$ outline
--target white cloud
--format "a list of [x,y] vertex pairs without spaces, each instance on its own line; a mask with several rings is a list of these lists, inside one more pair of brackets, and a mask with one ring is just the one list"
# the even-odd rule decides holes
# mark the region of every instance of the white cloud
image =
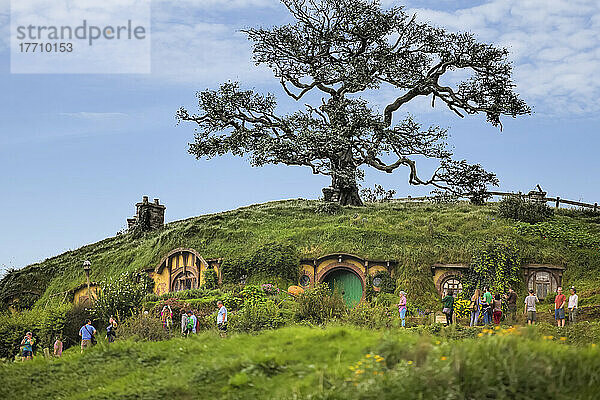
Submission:
[[80,112],[63,112],[59,114],[60,116],[81,119],[87,120],[102,121],[112,120],[126,118],[130,115],[125,113],[115,112],[88,112],[82,111]]
[[514,74],[518,92],[534,107],[537,113],[560,116],[569,114],[592,115],[600,111],[600,105],[596,100],[600,95],[600,81],[594,78],[596,72],[600,70],[600,3],[595,0],[493,0],[483,5],[449,12],[426,9],[412,9],[408,11],[417,13],[419,19],[457,31],[471,31],[481,40],[508,47],[514,64]]

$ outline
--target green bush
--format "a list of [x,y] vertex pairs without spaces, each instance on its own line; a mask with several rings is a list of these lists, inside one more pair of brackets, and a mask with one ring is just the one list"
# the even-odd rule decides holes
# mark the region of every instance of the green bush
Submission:
[[[161,320],[150,314],[139,313],[125,320],[118,328],[118,338],[126,339],[150,341],[160,341],[169,339],[172,334],[163,328]],[[172,332],[179,332],[176,328]],[[178,327],[174,320],[174,326]]]
[[349,312],[341,295],[337,292],[331,293],[327,284],[323,284],[307,290],[296,299],[298,304],[295,317],[296,321],[306,321],[317,324],[321,324],[344,317]]
[[347,314],[345,321],[357,326],[372,329],[388,328],[393,325],[394,317],[394,313],[391,311],[389,306],[378,305],[367,302],[362,302]]
[[268,329],[275,329],[284,325],[286,321],[283,317],[277,305],[271,300],[259,302],[250,302],[244,305],[238,312],[230,314],[228,322],[232,330],[242,332],[253,332]]
[[529,223],[535,223],[543,221],[553,216],[555,211],[545,203],[527,201],[518,196],[505,196],[498,204],[498,211],[500,216],[506,218]]
[[203,272],[204,282],[202,288],[211,290],[212,289],[216,289],[218,286],[218,277],[216,272],[212,269],[209,269]]
[[466,278],[463,282],[464,291],[469,298],[472,295],[475,289],[489,287],[492,293],[507,293],[510,286],[517,292],[522,285],[521,270],[521,256],[519,247],[512,241],[491,240],[479,244],[472,258],[470,267],[466,274]]
[[54,308],[50,308],[46,309],[38,308],[14,314],[4,313],[0,315],[0,358],[11,359],[20,352],[20,343],[26,333],[31,331],[36,342],[34,349],[36,353],[45,347],[51,348],[57,335],[61,335],[67,319],[67,314],[73,306],[69,304],[65,304]]
[[226,259],[222,265],[223,282],[230,284],[234,284],[238,283],[244,279],[247,280],[253,277],[264,277],[269,279],[278,278],[282,278],[288,281],[294,281],[298,278],[299,256],[297,249],[293,245],[276,242],[270,242],[259,247],[250,254],[247,258],[239,259]]

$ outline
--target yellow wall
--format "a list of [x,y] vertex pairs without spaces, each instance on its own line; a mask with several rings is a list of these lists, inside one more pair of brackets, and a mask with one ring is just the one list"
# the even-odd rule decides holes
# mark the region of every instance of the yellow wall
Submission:
[[[334,258],[325,260],[324,261],[317,265],[317,275],[325,268],[333,264],[338,264],[339,260],[337,258]],[[342,262],[342,263],[349,264],[356,266],[362,271],[364,271],[364,266],[360,261],[352,259],[344,258],[343,257]],[[312,265],[311,268],[312,270]]]
[[154,294],[161,295],[169,291],[169,273],[167,268],[164,268],[161,274],[159,274],[152,272],[149,274],[155,283],[154,288]]
[[388,272],[386,266],[380,265],[372,265],[374,266],[369,266],[368,270],[368,274],[372,276],[379,272]]
[[[73,302],[74,304],[78,304],[86,302],[88,298],[87,286],[82,287],[84,288],[79,289],[74,293]],[[95,285],[91,285],[90,287],[90,291],[91,295],[94,299],[96,299],[99,291],[99,287]]]

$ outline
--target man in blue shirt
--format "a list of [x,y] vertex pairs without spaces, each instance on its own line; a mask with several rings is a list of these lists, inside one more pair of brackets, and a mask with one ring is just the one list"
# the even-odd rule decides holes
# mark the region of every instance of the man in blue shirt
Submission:
[[217,326],[221,337],[226,337],[227,331],[227,311],[222,301],[219,300],[217,303],[217,307],[219,307],[219,310],[217,316]]
[[91,324],[91,320],[88,319],[86,325],[85,325],[80,328],[79,335],[80,335],[82,339],[81,344],[81,351],[83,352],[84,348],[89,347],[92,345],[93,336],[96,332],[96,330]]

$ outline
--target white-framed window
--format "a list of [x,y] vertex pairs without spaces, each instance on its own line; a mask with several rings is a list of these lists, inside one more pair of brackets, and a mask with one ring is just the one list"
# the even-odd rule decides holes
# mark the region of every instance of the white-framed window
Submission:
[[444,280],[442,284],[442,293],[444,294],[448,294],[451,290],[455,296],[461,292],[462,292],[463,288],[462,284],[459,278],[459,277],[454,276]]

